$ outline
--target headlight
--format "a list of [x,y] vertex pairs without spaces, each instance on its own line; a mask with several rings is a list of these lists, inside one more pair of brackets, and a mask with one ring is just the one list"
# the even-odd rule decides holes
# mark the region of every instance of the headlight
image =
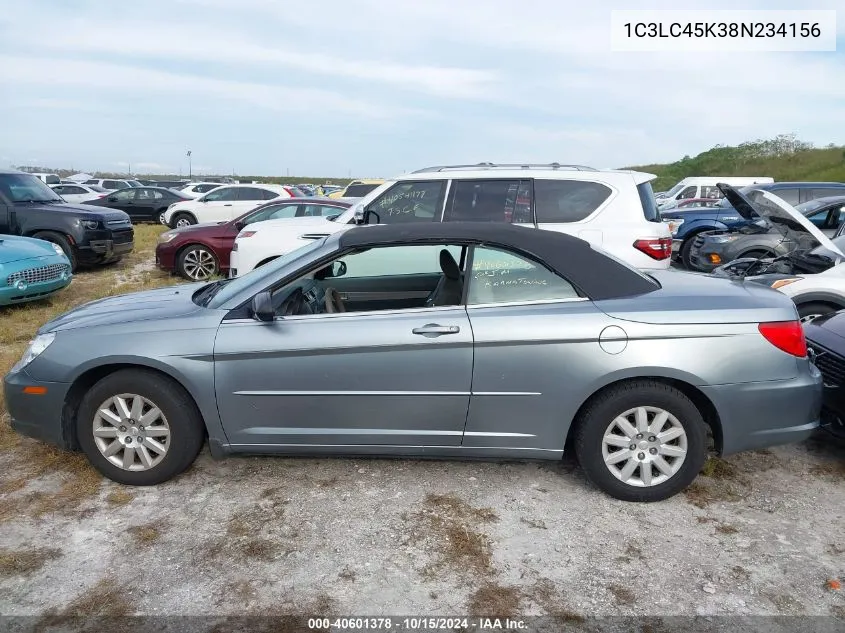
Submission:
[[772,283],[771,287],[774,289],[778,289],[782,287],[793,283],[799,281],[803,279],[803,277],[796,277],[794,278],[790,278],[777,280]]
[[19,371],[28,365],[48,347],[52,343],[55,338],[55,333],[49,333],[36,336],[30,343],[20,360],[15,364],[11,370],[13,372]]
[[51,243],[52,246],[57,255],[65,256],[65,253],[62,248],[58,245],[54,243]]
[[80,220],[80,225],[85,228],[91,230],[96,230],[99,226],[99,222],[92,220]]
[[712,242],[722,244],[731,242],[739,239],[740,235],[726,234],[724,235],[719,235],[711,236],[710,238]]
[[158,237],[158,243],[161,244],[167,243],[171,241],[175,238],[177,234],[171,231],[167,231],[163,233]]

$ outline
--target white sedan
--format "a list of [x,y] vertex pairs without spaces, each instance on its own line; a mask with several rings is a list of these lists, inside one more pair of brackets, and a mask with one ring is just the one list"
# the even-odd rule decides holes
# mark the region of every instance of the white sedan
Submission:
[[[776,289],[790,297],[797,306],[802,323],[823,315],[845,309],[845,262],[840,259],[836,264],[824,271],[814,274],[796,274],[775,280],[771,283],[771,287]],[[833,244],[841,251],[845,251],[845,235],[832,240]],[[820,246],[814,253],[830,256],[828,249]]]
[[57,184],[50,187],[66,201],[70,203],[83,203],[105,197],[110,191],[97,185],[73,184]]
[[269,220],[253,223],[243,228],[236,238],[230,256],[229,277],[241,276],[268,262],[301,246],[310,240],[322,238],[328,235],[355,226],[354,206],[346,208],[348,204],[337,200],[321,200],[313,199],[306,205],[302,205],[305,211],[301,216]]
[[183,227],[201,223],[218,223],[230,221],[248,212],[267,201],[292,197],[289,191],[281,185],[263,184],[251,184],[247,185],[228,185],[218,187],[196,199],[173,203],[164,214],[164,223],[173,228]]

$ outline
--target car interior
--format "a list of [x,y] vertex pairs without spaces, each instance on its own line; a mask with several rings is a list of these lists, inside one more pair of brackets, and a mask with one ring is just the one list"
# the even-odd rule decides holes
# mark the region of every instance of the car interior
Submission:
[[347,259],[359,273],[363,268],[355,262],[356,256],[375,250],[387,251],[393,249],[363,249],[346,254],[341,258],[280,288],[272,293],[274,310],[277,316],[286,316],[403,309],[457,305],[461,305],[464,283],[464,268],[467,258],[468,247],[424,247],[410,247],[425,251],[424,255],[436,258],[436,266],[423,264],[416,267],[420,272],[393,271],[399,274],[391,274],[388,261],[382,262],[387,266],[382,270],[376,270],[387,274],[372,274],[372,268],[357,276],[347,276]]
[[[362,249],[351,252],[271,292],[273,309],[277,317],[421,308],[462,305],[465,296],[468,304],[475,305],[578,298],[578,291],[564,279],[541,265],[512,253],[491,248],[448,245],[414,245]],[[471,249],[473,254],[468,289],[466,271]]]

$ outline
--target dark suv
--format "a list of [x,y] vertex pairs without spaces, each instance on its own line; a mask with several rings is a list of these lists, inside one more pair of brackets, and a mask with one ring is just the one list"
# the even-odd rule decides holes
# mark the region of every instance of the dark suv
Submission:
[[88,205],[67,203],[37,177],[20,171],[0,169],[0,234],[21,235],[45,240],[59,245],[68,257],[74,271],[79,266],[90,266],[111,263],[132,251],[134,244],[134,231],[129,217],[124,211],[108,210]]

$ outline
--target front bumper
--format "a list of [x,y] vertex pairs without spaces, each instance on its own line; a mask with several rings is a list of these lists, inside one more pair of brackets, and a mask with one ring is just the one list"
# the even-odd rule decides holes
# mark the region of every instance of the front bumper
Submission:
[[820,414],[822,403],[822,376],[818,369],[807,359],[797,359],[799,373],[796,378],[780,381],[768,381],[721,385],[701,386],[701,391],[713,402],[720,417],[722,432],[722,454],[727,455],[742,451],[801,441],[809,437],[820,424]]
[[[38,381],[31,378],[24,370],[5,375],[3,383],[6,406],[11,418],[11,427],[19,433],[57,446],[64,449],[73,449],[73,444],[71,432],[63,423],[63,410],[70,384]],[[46,393],[35,395],[24,393],[24,387],[44,387]]]
[[[705,272],[710,272],[734,259],[726,248],[722,248],[717,244],[710,244],[698,245],[694,242],[690,250],[690,261],[696,269]],[[713,258],[718,258],[718,261],[713,262]]]
[[134,247],[134,239],[129,241],[119,242],[109,239],[103,239],[101,240],[90,240],[86,246],[79,246],[79,257],[80,263],[89,264],[99,264],[112,262],[131,252]]
[[20,289],[14,286],[6,286],[0,287],[0,306],[17,304],[44,298],[66,287],[71,283],[72,275],[69,274],[64,280],[60,278],[53,280],[44,282],[28,284],[25,289]]

